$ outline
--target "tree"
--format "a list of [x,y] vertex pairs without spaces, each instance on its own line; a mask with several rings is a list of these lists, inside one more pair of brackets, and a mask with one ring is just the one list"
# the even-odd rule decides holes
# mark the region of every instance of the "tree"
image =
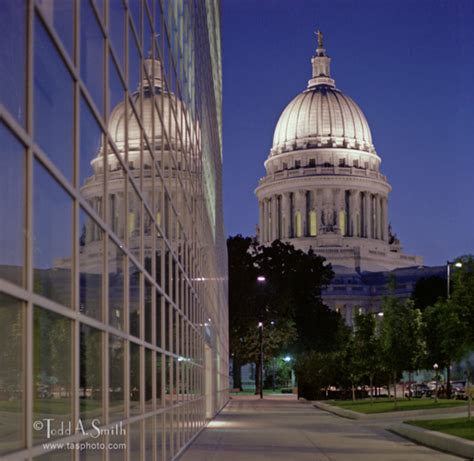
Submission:
[[[337,329],[342,321],[337,313],[330,311],[321,301],[321,288],[329,283],[333,275],[330,265],[324,265],[325,260],[311,250],[307,253],[294,248],[291,244],[275,241],[269,246],[259,245],[253,238],[238,236],[228,238],[229,274],[229,306],[230,346],[233,362],[234,387],[241,387],[240,366],[246,363],[255,361],[255,349],[252,353],[249,346],[257,333],[258,322],[263,321],[265,332],[273,320],[279,334],[272,335],[274,343],[271,350],[276,354],[283,352],[308,350],[312,348],[330,349]],[[256,278],[261,275],[265,276],[265,284],[259,284]]]
[[446,282],[446,278],[435,276],[431,276],[418,280],[416,283],[413,291],[411,297],[414,303],[414,306],[422,312],[428,307],[434,305],[439,300],[445,300],[447,295]]
[[462,263],[462,267],[454,271],[452,275],[452,291],[450,301],[456,309],[461,320],[466,327],[462,337],[458,334],[458,340],[462,340],[463,344],[470,349],[474,348],[474,256],[470,255],[465,255],[455,260]]
[[354,340],[354,366],[360,376],[366,376],[369,380],[371,404],[373,401],[373,384],[375,375],[382,369],[381,356],[381,344],[380,335],[377,326],[377,321],[376,316],[372,313],[358,314],[355,319]]
[[466,353],[474,347],[474,261],[472,256],[466,255],[455,260],[462,263],[462,267],[453,271],[451,283],[451,296],[449,300],[440,298],[426,309],[423,314],[425,335],[427,346],[427,356],[425,362],[425,366],[430,369],[436,363],[447,370],[447,394],[450,395],[450,366],[452,362],[461,360]]
[[401,300],[392,295],[385,297],[382,303],[383,313],[384,313],[381,331],[381,348],[385,365],[388,369],[394,386],[394,399],[395,405],[397,400],[396,389],[396,381],[403,371],[413,371],[419,368],[425,350],[420,311],[414,308],[412,300]]

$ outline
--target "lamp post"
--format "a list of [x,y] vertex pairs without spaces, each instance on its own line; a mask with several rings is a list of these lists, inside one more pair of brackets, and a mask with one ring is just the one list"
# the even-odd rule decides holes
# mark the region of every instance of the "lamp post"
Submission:
[[[451,292],[451,284],[450,280],[451,274],[451,267],[453,266],[457,268],[461,268],[463,264],[459,261],[450,261],[448,260],[446,264],[447,272],[447,300],[451,299],[450,298]],[[447,364],[446,381],[446,394],[447,398],[451,398],[450,372],[450,363]]]
[[453,266],[457,268],[461,268],[463,266],[461,262],[457,261],[458,262],[447,261],[446,268],[447,266],[447,299],[450,299],[450,280],[451,270],[451,266]]
[[433,366],[433,368],[435,372],[435,403],[439,402],[438,401],[438,378],[437,371],[439,367],[437,363],[436,362]]
[[[260,399],[263,399],[263,357],[264,359],[263,350],[263,322],[259,320],[258,325],[259,334],[260,356],[260,366],[258,371],[259,375],[260,387],[259,392],[260,390]],[[266,281],[266,277],[262,275],[261,275],[257,277],[257,282],[260,284],[264,284]]]
[[[293,389],[295,382],[293,368],[290,369],[290,374],[291,386]],[[284,357],[284,361],[287,363],[291,362],[292,358],[288,355]]]
[[259,322],[258,325],[259,332],[260,352],[260,365],[259,370],[260,390],[260,399],[263,399],[263,322]]

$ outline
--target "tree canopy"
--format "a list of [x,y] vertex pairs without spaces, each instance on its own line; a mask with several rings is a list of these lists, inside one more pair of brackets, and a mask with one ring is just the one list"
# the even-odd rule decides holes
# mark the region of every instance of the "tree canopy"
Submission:
[[[329,283],[333,276],[331,266],[325,263],[325,259],[317,255],[311,250],[306,253],[295,248],[290,244],[277,240],[268,246],[259,245],[253,238],[237,235],[228,239],[229,275],[229,303],[230,349],[236,366],[255,361],[258,322],[264,322],[264,332],[268,332],[265,347],[268,353],[299,352],[311,349],[325,351],[333,349],[338,330],[343,323],[338,313],[332,311],[324,305],[321,299],[321,289]],[[264,282],[257,281],[258,276],[266,278]]]

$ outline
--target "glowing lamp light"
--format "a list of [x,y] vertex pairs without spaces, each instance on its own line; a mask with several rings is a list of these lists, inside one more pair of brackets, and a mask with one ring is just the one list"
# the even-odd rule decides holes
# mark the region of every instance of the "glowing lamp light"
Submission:
[[463,264],[461,262],[457,262],[453,265],[458,268],[464,267],[463,266]]
[[258,282],[265,282],[266,280],[265,276],[258,276],[257,279]]
[[283,360],[287,363],[291,361],[291,357],[289,356],[285,356]]

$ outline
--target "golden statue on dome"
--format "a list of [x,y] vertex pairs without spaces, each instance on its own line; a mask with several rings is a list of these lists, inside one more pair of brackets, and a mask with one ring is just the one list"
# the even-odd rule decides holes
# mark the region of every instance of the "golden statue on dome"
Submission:
[[323,33],[319,30],[314,34],[317,36],[318,44],[318,48],[323,48]]

